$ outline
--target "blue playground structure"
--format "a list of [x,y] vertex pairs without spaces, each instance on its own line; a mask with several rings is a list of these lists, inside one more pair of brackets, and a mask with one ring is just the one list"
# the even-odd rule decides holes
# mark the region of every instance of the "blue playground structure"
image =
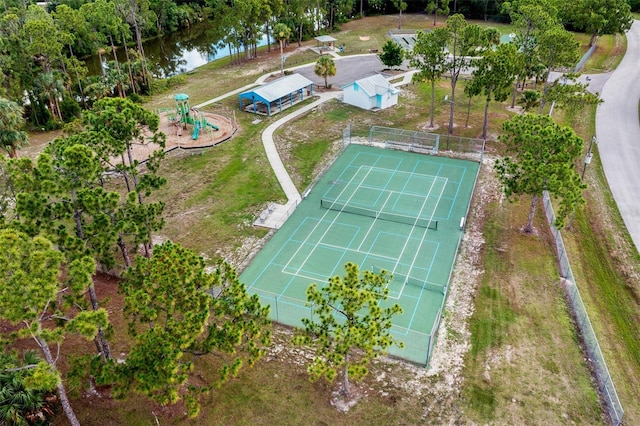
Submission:
[[189,104],[189,96],[185,94],[177,94],[174,98],[177,104],[176,107],[176,115],[171,119],[171,123],[177,127],[178,136],[181,136],[183,130],[189,125],[193,126],[191,135],[193,140],[197,140],[201,129],[209,128],[215,131],[220,129],[206,120],[205,114],[195,108],[191,108]]

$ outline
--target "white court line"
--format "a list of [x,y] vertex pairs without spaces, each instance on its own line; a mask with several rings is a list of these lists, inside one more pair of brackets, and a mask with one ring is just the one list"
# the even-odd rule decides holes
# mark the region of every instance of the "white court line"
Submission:
[[393,174],[406,174],[415,176],[434,177],[439,177],[439,176],[428,174],[416,173],[412,171],[397,170],[386,168],[381,167],[371,166],[362,165],[361,168],[368,168],[372,170],[387,171],[393,171]]
[[[337,199],[351,186],[355,188],[345,203],[346,205],[360,188],[366,187],[363,183],[373,170],[393,171],[393,173],[404,174],[428,178],[432,180],[430,188],[426,196],[424,197],[420,212],[422,212],[437,180],[444,180],[444,184],[441,188],[440,195],[436,204],[436,209],[440,200],[448,179],[433,175],[422,174],[361,165],[356,172],[339,193]],[[324,222],[326,216],[330,210],[327,210],[291,257],[287,263],[282,269],[282,273],[316,281],[317,279],[300,274],[300,272],[319,246],[338,248],[344,251],[353,251],[359,253],[365,253],[360,251],[362,244],[355,250],[323,243],[322,242],[326,235],[336,222],[339,217],[339,214],[332,220],[326,222],[330,222],[322,235],[304,260],[299,266],[295,272],[286,272],[290,264],[304,246],[305,246],[320,224]],[[386,204],[393,193],[404,194],[404,192],[383,189],[378,187],[368,187],[371,189],[389,193],[384,205]],[[367,172],[358,185],[352,183],[361,170],[366,170]],[[406,240],[399,258],[403,255],[416,227],[414,224],[408,238]],[[391,299],[397,300],[401,298],[405,287],[405,282],[396,297],[390,296]],[[409,270],[409,273],[413,268],[419,250],[417,250]],[[420,247],[424,241],[424,238],[429,230],[425,228],[425,232],[422,238],[416,240],[421,241]],[[397,262],[392,273],[394,273],[398,265],[397,258],[389,258]],[[436,213],[434,209],[429,220],[431,221]],[[367,236],[375,224],[375,222],[368,229]],[[381,256],[373,255],[384,259],[387,256]],[[419,217],[416,217],[415,223],[418,222]],[[411,296],[404,296],[407,297],[416,298]],[[375,218],[375,221],[380,219]],[[368,252],[365,254],[372,254]]]
[[[287,271],[283,268],[281,272],[286,275],[292,276],[297,278],[301,278],[307,280],[311,283],[325,282],[331,277],[325,277],[321,279],[307,275],[296,272],[291,272]],[[413,299],[418,299],[418,296],[403,295],[403,293],[399,292],[397,297],[390,295],[386,296],[390,299],[399,300],[401,297]],[[417,303],[415,309],[417,309]]]
[[[403,191],[388,190],[383,188],[363,185],[364,181],[357,185],[348,201],[343,203],[347,205],[357,190],[361,188],[373,189],[385,193],[389,194],[383,205],[384,208],[393,194],[397,194],[406,195],[423,198],[419,213],[416,217],[409,235],[406,239],[399,256],[389,260],[395,261],[395,265],[391,274],[395,274],[398,266],[398,259],[402,258],[405,252],[414,232],[418,228],[416,225],[421,217],[429,198],[434,190],[435,183],[440,182],[440,192],[435,206],[431,211],[429,221],[432,221],[449,179],[440,176],[403,171],[393,170],[394,174],[402,174],[424,178],[431,180],[431,184],[428,192],[426,196],[421,194],[408,194]],[[406,283],[411,274],[421,248],[428,233],[428,228],[425,228],[422,238],[415,238],[420,242],[419,246],[414,255],[404,282],[399,290],[398,298],[389,297],[396,300],[402,297]],[[382,209],[376,212],[376,216],[359,246],[357,250],[351,250],[359,253],[363,253],[361,249],[367,237],[378,221],[378,216],[382,213]],[[362,169],[369,168],[368,177],[370,170],[384,171],[393,171],[391,169],[368,166],[360,166],[358,173]],[[345,186],[337,198],[337,199],[353,181],[352,178]],[[342,250],[349,250],[346,247]],[[408,298],[413,296],[404,296]],[[321,245],[319,242],[316,246]]]
[[[342,246],[338,246],[330,244],[324,243],[319,243],[316,245],[331,248],[340,249],[344,251],[350,251],[358,254],[371,255],[381,259],[392,261],[396,261],[398,259],[395,257],[381,255],[374,253],[369,252],[371,251],[362,251],[358,249],[352,249]],[[400,234],[385,233],[391,235],[401,236]]]

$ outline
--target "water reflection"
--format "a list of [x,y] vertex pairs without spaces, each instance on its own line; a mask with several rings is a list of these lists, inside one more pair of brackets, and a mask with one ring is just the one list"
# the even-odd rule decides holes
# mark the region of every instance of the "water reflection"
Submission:
[[[229,49],[227,45],[221,44],[214,34],[213,27],[207,22],[194,25],[190,28],[174,34],[144,42],[145,53],[150,64],[150,70],[154,76],[160,78],[188,72],[200,66],[219,58],[229,56]],[[100,74],[100,65],[98,55],[84,59],[90,75]],[[123,50],[118,50],[118,60],[124,62],[126,58]],[[103,55],[103,61],[113,61],[113,54]],[[266,46],[266,36],[259,41],[258,46]]]

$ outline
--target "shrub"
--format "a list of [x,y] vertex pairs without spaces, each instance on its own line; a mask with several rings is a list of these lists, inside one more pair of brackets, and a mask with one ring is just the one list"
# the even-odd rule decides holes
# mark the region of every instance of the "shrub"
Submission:
[[69,122],[76,118],[80,116],[81,112],[81,108],[78,102],[72,98],[67,96],[62,101],[60,104],[60,110],[64,122]]

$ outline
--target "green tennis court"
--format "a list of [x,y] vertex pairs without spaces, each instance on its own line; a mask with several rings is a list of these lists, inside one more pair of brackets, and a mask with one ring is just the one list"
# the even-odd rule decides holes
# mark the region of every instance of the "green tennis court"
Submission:
[[302,326],[301,318],[311,317],[311,308],[306,305],[306,289],[312,282],[322,286],[330,276],[344,275],[344,263],[354,262],[364,269],[389,271],[395,277],[389,284],[390,296],[388,303],[400,303],[405,313],[396,317],[392,330],[394,337],[406,344],[404,349],[393,347],[389,353],[414,362],[427,364],[435,339],[458,246],[462,236],[461,219],[466,216],[479,167],[477,162],[391,150],[360,145],[350,145],[317,183],[288,220],[274,235],[239,278],[251,293],[259,295],[263,304],[271,305],[271,319],[292,326]]

